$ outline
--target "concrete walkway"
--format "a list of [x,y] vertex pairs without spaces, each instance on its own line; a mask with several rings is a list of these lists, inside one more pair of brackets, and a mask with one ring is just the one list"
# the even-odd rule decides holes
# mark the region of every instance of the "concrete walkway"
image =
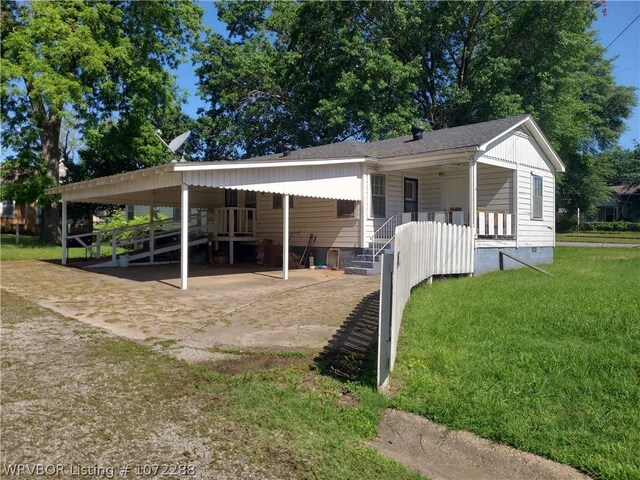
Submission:
[[180,346],[203,350],[219,348],[293,350],[319,352],[325,346],[361,300],[379,288],[379,278],[348,275],[338,271],[318,270],[292,270],[288,281],[281,280],[280,272],[254,266],[225,266],[194,265],[190,267],[189,290],[179,290],[179,265],[146,266],[85,270],[39,261],[16,261],[2,263],[2,288],[59,313],[108,330],[118,335],[152,344],[164,339],[178,341]]
[[588,480],[589,477],[568,466],[525,452],[503,445],[497,444],[463,431],[451,431],[420,416],[396,410],[386,410],[380,425],[378,437],[372,442],[372,446],[385,456],[392,458],[434,480]]

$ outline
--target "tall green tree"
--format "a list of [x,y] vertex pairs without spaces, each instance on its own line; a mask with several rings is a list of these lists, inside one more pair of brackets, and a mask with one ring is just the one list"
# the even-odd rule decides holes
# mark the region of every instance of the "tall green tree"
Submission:
[[196,41],[201,28],[201,8],[192,3],[175,0],[163,0],[151,2],[123,1],[112,2],[69,0],[62,2],[44,1],[36,2],[2,1],[1,26],[2,53],[0,73],[3,133],[2,141],[7,157],[2,165],[3,195],[24,202],[38,201],[43,207],[42,237],[48,243],[59,240],[59,214],[56,200],[44,196],[44,189],[59,184],[59,166],[63,160],[61,145],[61,130],[64,121],[82,133],[104,128],[104,122],[122,122],[126,125],[140,125],[160,116],[180,95],[169,69],[175,68],[184,57],[188,46]]
[[597,161],[609,185],[623,185],[640,186],[640,143],[636,141],[632,149],[622,148],[618,146],[605,150],[597,155]]
[[[209,149],[217,152],[237,150],[248,156],[273,152],[282,141],[302,147],[352,138],[370,140],[408,133],[410,123],[424,123],[434,130],[524,113],[532,114],[570,169],[576,166],[576,175],[566,175],[562,182],[579,181],[578,171],[588,171],[589,179],[599,179],[594,163],[583,158],[615,144],[636,101],[634,89],[615,85],[611,64],[591,27],[596,17],[593,3],[584,0],[557,2],[498,1],[316,2],[243,1],[218,4],[219,19],[227,24],[228,38],[211,33],[199,51],[199,90],[210,105],[202,122],[210,126]],[[583,187],[579,183],[565,189],[568,203],[577,204],[577,198],[568,198]]]

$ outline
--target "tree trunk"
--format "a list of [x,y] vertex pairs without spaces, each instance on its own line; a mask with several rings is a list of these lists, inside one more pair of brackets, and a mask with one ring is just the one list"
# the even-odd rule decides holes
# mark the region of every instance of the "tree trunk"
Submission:
[[[47,168],[47,177],[52,180],[53,185],[59,185],[59,168],[61,160],[61,153],[59,148],[61,124],[61,120],[54,116],[46,120],[41,127],[42,152]],[[42,205],[43,211],[43,222],[41,225],[40,238],[43,243],[50,245],[61,244],[60,213],[57,201]]]

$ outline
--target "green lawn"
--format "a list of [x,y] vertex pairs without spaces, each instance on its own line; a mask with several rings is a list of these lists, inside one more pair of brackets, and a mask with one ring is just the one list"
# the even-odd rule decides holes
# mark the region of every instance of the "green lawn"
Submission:
[[640,244],[640,232],[583,232],[577,233],[573,232],[567,233],[559,233],[555,236],[557,241],[568,242],[581,242],[604,243]]
[[396,369],[393,375],[395,407],[421,414],[454,428],[469,430],[487,438],[512,445],[574,466],[598,478],[640,478],[640,250],[612,249],[556,248],[555,264],[547,267],[553,276],[545,276],[528,269],[487,274],[480,277],[442,281],[415,289],[405,311]]
[[[28,259],[35,260],[55,260],[60,261],[61,257],[61,246],[45,246],[40,242],[38,237],[30,236],[20,235],[19,243],[16,243],[16,236],[13,234],[0,234],[0,261],[24,260]],[[77,259],[86,259],[85,248],[68,248],[68,259],[72,260]],[[102,250],[103,256],[110,254],[110,246],[106,245]],[[124,253],[124,249],[118,247],[118,253]]]

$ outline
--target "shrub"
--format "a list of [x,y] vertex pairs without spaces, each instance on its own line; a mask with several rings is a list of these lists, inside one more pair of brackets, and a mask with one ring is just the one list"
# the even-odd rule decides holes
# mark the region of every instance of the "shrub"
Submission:
[[[124,211],[119,211],[107,218],[104,223],[96,225],[96,230],[105,231],[116,229],[127,229],[123,232],[120,232],[117,236],[118,240],[123,240],[147,234],[149,231],[148,224],[150,221],[150,216],[135,216],[132,220],[128,220]],[[168,218],[165,214],[158,213],[155,220],[160,221]],[[111,235],[105,235],[101,238],[106,242],[111,241]],[[134,229],[128,227],[134,227],[141,224],[140,228]],[[124,248],[130,248],[134,245],[130,245]]]
[[558,233],[565,233],[575,231],[577,227],[577,220],[575,215],[569,215],[565,213],[559,213],[556,218],[556,229]]
[[581,226],[581,230],[586,231],[618,231],[622,232],[627,231],[640,231],[640,223],[638,223],[623,221],[606,222],[602,221],[595,221],[591,222],[584,222]]

